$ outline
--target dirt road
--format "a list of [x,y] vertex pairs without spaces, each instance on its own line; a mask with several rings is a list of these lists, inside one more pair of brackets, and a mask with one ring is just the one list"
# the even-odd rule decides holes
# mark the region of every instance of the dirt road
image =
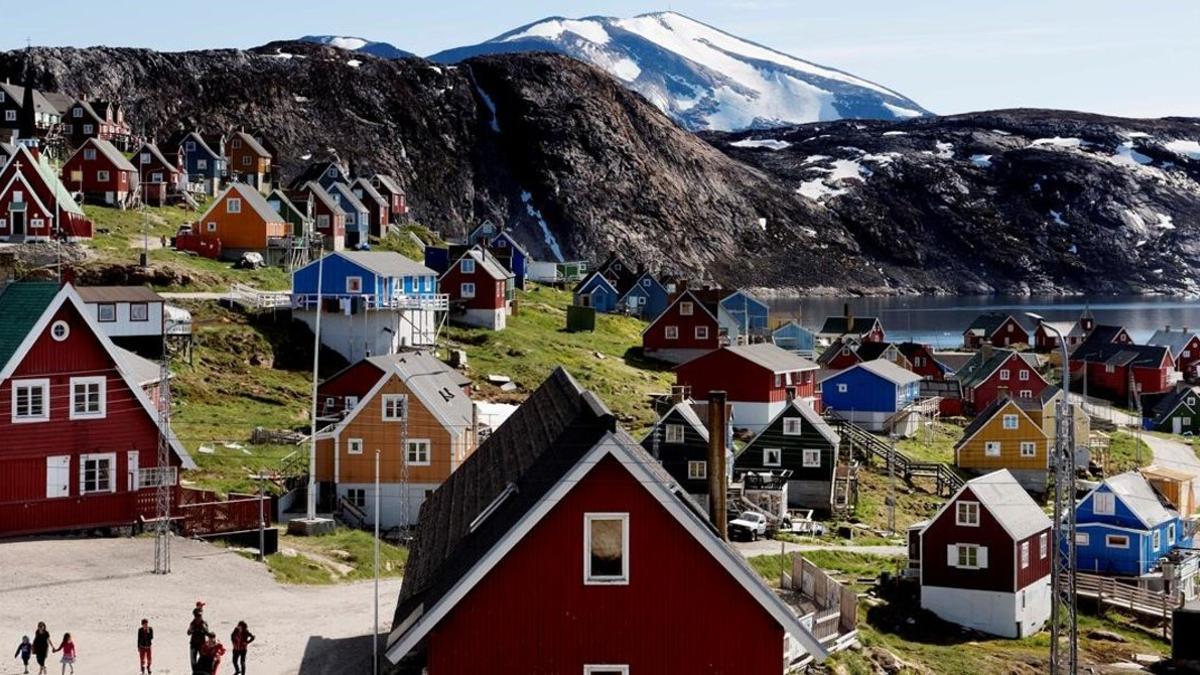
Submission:
[[734,546],[745,557],[764,555],[821,550],[841,551],[851,553],[891,557],[907,556],[907,548],[903,545],[881,545],[861,546],[850,544],[808,544],[786,543],[774,540],[762,539],[755,542],[735,542]]
[[[229,635],[238,620],[245,620],[259,639],[249,650],[248,670],[265,675],[370,673],[373,612],[371,582],[314,587],[278,585],[263,565],[216,546],[182,539],[173,540],[172,574],[160,576],[153,575],[153,539],[75,539],[0,542],[0,636],[15,647],[21,635],[32,634],[38,620],[46,622],[56,643],[64,632],[71,632],[79,651],[78,673],[136,673],[135,631],[141,618],[148,618],[155,628],[154,673],[189,675],[186,629],[195,601],[204,600],[210,626],[228,647]],[[398,579],[387,579],[380,586],[380,629],[386,635],[400,586]],[[0,658],[0,675],[21,672],[15,659]],[[51,672],[58,672],[58,659],[51,658]],[[226,663],[221,672],[233,672]]]
[[[1155,464],[1189,473],[1200,478],[1200,461],[1190,445],[1182,442],[1158,437],[1148,433],[1141,436],[1153,453]],[[1193,485],[1197,498],[1200,498],[1200,480],[1196,480]]]

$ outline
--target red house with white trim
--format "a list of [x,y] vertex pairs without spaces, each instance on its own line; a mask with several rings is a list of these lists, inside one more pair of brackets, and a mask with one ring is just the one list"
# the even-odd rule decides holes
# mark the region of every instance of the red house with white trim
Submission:
[[0,240],[13,242],[30,241],[46,241],[60,237],[71,241],[92,238],[93,225],[61,182],[57,173],[39,149],[18,144],[13,147],[13,154],[0,172]]
[[826,651],[788,605],[769,589],[734,549],[721,538],[669,474],[624,431],[604,404],[560,368],[430,496],[422,509],[419,528],[407,566],[385,655],[405,672],[448,675],[485,671],[493,675],[565,674],[634,675],[641,673],[703,675],[778,675],[802,658],[824,659]]
[[1088,395],[1094,395],[1134,408],[1136,395],[1164,392],[1171,389],[1175,381],[1172,375],[1176,367],[1170,351],[1166,346],[1139,345],[1093,341],[1090,337],[1070,354],[1070,367],[1073,390],[1082,390],[1085,386]]
[[0,400],[0,475],[7,477],[0,486],[0,536],[135,526],[139,519],[154,517],[156,487],[163,478],[175,486],[178,468],[195,468],[191,459],[171,434],[172,462],[167,471],[156,470],[159,431],[156,407],[130,369],[131,360],[100,331],[73,287],[30,282],[9,284],[0,298]]
[[476,247],[466,251],[439,279],[439,288],[449,296],[451,308],[450,318],[467,325],[483,327],[493,330],[503,330],[506,326],[506,317],[510,313],[515,284],[514,277],[496,258],[483,249]]
[[64,163],[62,171],[62,181],[72,191],[84,193],[87,198],[107,205],[124,207],[134,204],[140,196],[138,169],[111,142],[97,138],[89,138]]
[[964,411],[971,414],[984,410],[1003,393],[1007,393],[1015,398],[1036,399],[1049,384],[1031,362],[1037,362],[1034,354],[1022,354],[1012,350],[993,348],[990,343],[986,343],[954,374],[960,384]]
[[668,306],[642,333],[643,351],[646,356],[672,363],[683,363],[719,348],[723,344],[718,316],[720,310],[718,304],[705,302],[693,290],[687,289],[678,294]]
[[1200,334],[1186,327],[1174,331],[1169,325],[1163,329],[1156,331],[1147,342],[1148,345],[1168,347],[1175,365],[1175,370],[1181,373],[1188,379],[1193,379],[1200,375]]
[[757,432],[764,428],[794,399],[806,400],[818,411],[816,375],[819,365],[768,342],[747,345],[725,346],[676,367],[677,385],[689,387],[691,397],[698,400],[707,399],[711,391],[725,391],[732,409],[734,426]]
[[984,344],[990,344],[995,347],[1006,347],[1029,344],[1029,332],[1011,315],[999,313],[985,313],[976,318],[964,333],[964,346],[968,349],[977,349]]

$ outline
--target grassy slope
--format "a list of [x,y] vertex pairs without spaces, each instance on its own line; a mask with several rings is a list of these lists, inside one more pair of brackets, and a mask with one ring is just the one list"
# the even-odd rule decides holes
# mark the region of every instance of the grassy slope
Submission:
[[914,437],[898,440],[897,449],[914,460],[921,462],[940,462],[954,466],[954,446],[962,437],[964,427],[949,423],[941,423],[922,428]]
[[[369,532],[342,528],[330,534],[313,537],[297,537],[282,535],[280,539],[280,550],[291,549],[312,554],[316,560],[299,555],[291,556],[277,553],[267,557],[267,564],[277,580],[284,583],[314,585],[371,579],[374,571],[374,538]],[[409,553],[406,548],[380,542],[380,576],[385,577],[401,577]],[[349,573],[342,575],[335,573],[328,567],[316,561],[324,558],[354,568]]]
[[1154,455],[1146,443],[1132,433],[1125,431],[1119,431],[1111,434],[1106,460],[1106,474],[1110,476],[1151,464]]

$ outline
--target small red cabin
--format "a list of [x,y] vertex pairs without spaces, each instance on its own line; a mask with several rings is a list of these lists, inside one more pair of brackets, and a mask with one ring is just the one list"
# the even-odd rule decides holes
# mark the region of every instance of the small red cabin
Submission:
[[986,341],[981,348],[955,373],[961,387],[964,411],[973,414],[985,409],[1003,392],[1016,398],[1031,399],[1039,397],[1048,384],[1031,362],[1036,360],[1035,354],[1024,355],[1009,349],[996,349]]
[[1087,394],[1098,396],[1129,407],[1134,407],[1136,395],[1164,392],[1173,386],[1172,373],[1176,367],[1168,347],[1158,346],[1094,342],[1090,338],[1071,353],[1070,364],[1073,391],[1086,389]]
[[503,331],[506,325],[506,316],[510,312],[515,283],[514,276],[497,259],[482,248],[476,247],[466,251],[439,279],[439,289],[448,294],[451,304],[451,318],[466,324]]
[[816,377],[818,365],[809,360],[769,343],[759,343],[747,345],[726,346],[675,367],[677,385],[686,387],[694,399],[707,399],[712,391],[725,391],[733,410],[733,424],[737,427],[757,431],[769,424],[790,401],[796,399],[806,400],[819,410],[816,398]]
[[989,344],[995,347],[1006,347],[1029,344],[1029,332],[1011,315],[996,313],[986,313],[976,318],[964,333],[964,346],[969,349],[977,349],[984,344]]
[[717,349],[723,344],[717,313],[717,302],[705,302],[691,289],[678,293],[669,306],[642,331],[643,351],[646,356],[673,363],[682,363]]
[[82,192],[87,198],[107,205],[124,207],[132,205],[140,197],[138,170],[111,142],[97,138],[89,138],[68,159],[62,168],[62,178],[65,185],[74,192]]

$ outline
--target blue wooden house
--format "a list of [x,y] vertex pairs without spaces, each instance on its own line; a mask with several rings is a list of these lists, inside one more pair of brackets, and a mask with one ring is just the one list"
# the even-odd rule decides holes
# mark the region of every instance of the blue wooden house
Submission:
[[618,306],[632,315],[648,319],[652,319],[659,316],[668,306],[670,295],[666,287],[649,272],[642,272],[635,280],[633,285],[618,299]]
[[201,190],[207,194],[216,195],[219,191],[221,179],[226,175],[226,160],[224,154],[223,136],[217,135],[206,138],[196,131],[185,133],[179,141],[176,151],[182,155],[184,168],[188,182],[193,188]]
[[335,183],[327,190],[343,213],[345,221],[345,245],[352,248],[367,248],[369,244],[368,240],[370,228],[369,211],[365,204],[354,195],[349,186],[344,183]]
[[596,311],[610,313],[616,310],[619,296],[617,289],[613,282],[598,270],[585,277],[573,290],[574,304],[593,307]]
[[738,332],[742,335],[764,337],[769,334],[769,306],[765,303],[743,290],[738,290],[722,298],[720,305],[729,315],[739,328]]
[[800,325],[796,321],[789,320],[774,330],[771,336],[772,341],[776,346],[809,358],[813,355],[816,343],[816,337],[814,333]]
[[509,271],[513,273],[515,286],[523,291],[532,258],[526,249],[518,243],[508,230],[500,230],[489,242],[490,248],[509,253],[508,259]]
[[1108,478],[1085,497],[1076,508],[1077,531],[1076,540],[1077,567],[1080,571],[1125,576],[1140,576],[1152,572],[1158,565],[1158,561],[1174,548],[1192,546],[1179,515],[1139,472],[1131,471]]
[[826,409],[833,409],[836,415],[874,432],[894,432],[898,435],[907,436],[915,430],[918,417],[896,415],[919,399],[921,377],[886,360],[873,360],[860,363],[830,375],[820,382],[822,403]]
[[349,185],[352,180],[349,169],[336,160],[326,160],[309,163],[289,183],[289,189],[300,189],[309,182],[315,182],[327,191],[331,190],[334,184],[342,183]]
[[498,226],[491,221],[486,219],[478,225],[468,234],[466,242],[468,246],[479,245],[487,245],[501,232],[502,228]]

